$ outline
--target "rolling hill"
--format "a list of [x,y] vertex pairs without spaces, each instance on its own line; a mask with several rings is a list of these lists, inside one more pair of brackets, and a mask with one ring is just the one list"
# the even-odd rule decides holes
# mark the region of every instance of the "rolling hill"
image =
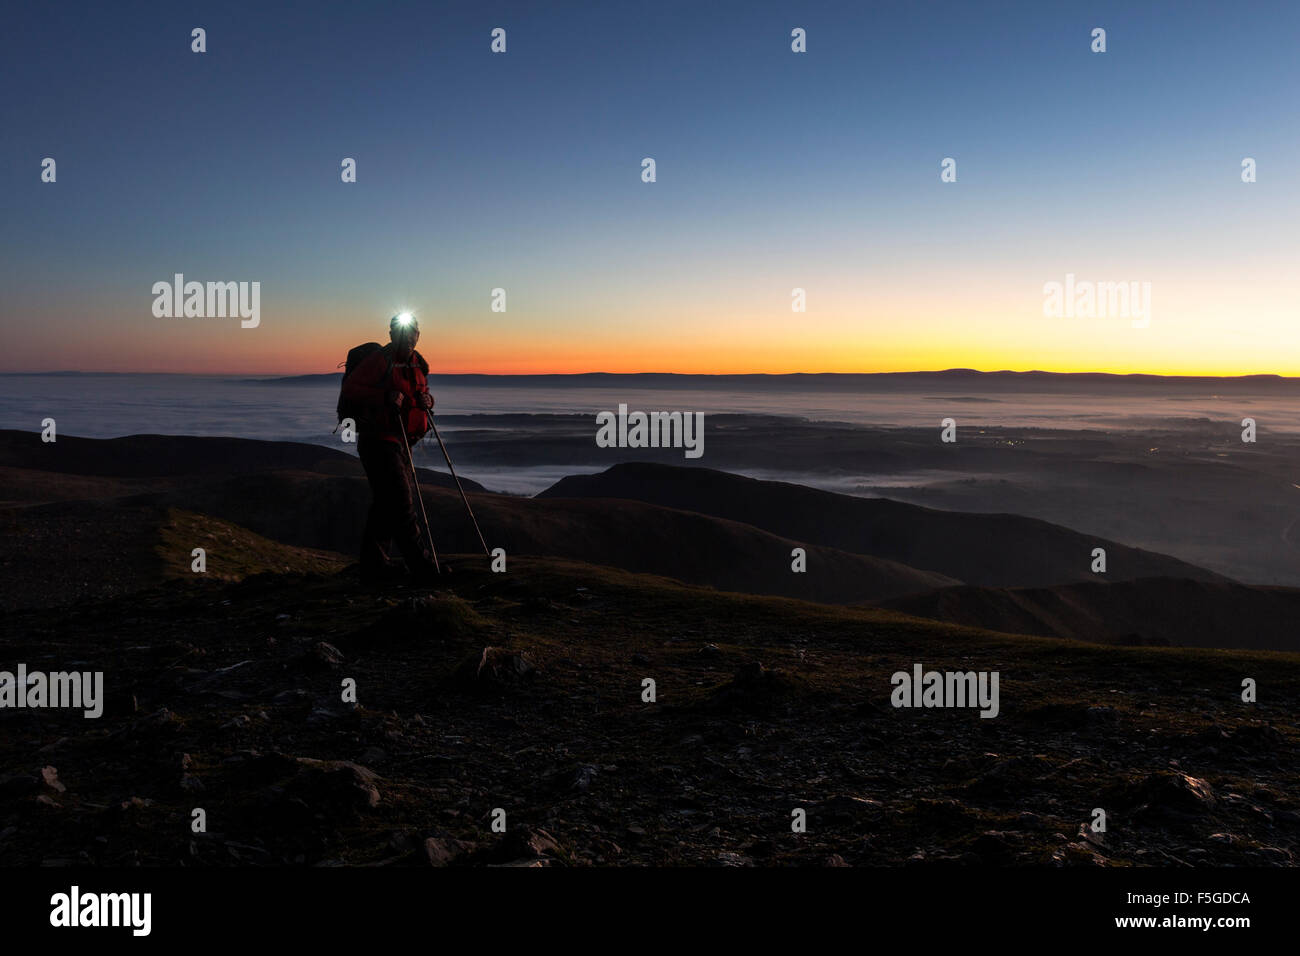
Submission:
[[[205,516],[293,548],[332,552],[350,559],[358,549],[370,496],[359,462],[346,454],[314,446],[232,439],[175,439],[170,436],[141,436],[103,441],[61,438],[55,447],[27,439],[0,443],[0,502],[0,529],[11,541],[0,557],[5,575],[0,600],[5,606],[36,606],[45,601],[94,594],[99,583],[112,595],[135,581],[141,588],[157,582],[161,566],[153,560],[169,510]],[[790,540],[743,523],[637,502],[536,500],[467,490],[487,541],[512,556],[527,554],[571,558],[733,591],[779,595],[833,603],[850,603],[902,596],[961,583],[945,574],[912,568],[893,560]],[[435,484],[422,472],[424,499],[439,551],[473,553],[479,546],[458,494]],[[804,546],[818,574],[791,573],[791,551]],[[35,462],[41,470],[29,473],[17,464]],[[173,546],[190,553],[178,536]]]
[[1092,550],[1099,546],[1107,550],[1107,580],[1129,580],[1147,577],[1181,577],[1205,581],[1226,581],[1222,576],[1168,556],[1087,535],[1040,520],[1013,515],[948,512],[883,499],[848,496],[781,482],[763,481],[708,469],[636,463],[616,465],[599,474],[567,477],[540,494],[538,498],[621,498],[686,510],[749,524],[780,536],[858,554],[866,554],[947,575],[970,585],[1042,587],[1094,579],[1090,567]]
[[960,586],[875,603],[916,616],[999,631],[1133,645],[1218,646],[1300,651],[1300,589],[1181,579],[1160,578],[1106,583],[1088,582],[1045,588],[985,588]]

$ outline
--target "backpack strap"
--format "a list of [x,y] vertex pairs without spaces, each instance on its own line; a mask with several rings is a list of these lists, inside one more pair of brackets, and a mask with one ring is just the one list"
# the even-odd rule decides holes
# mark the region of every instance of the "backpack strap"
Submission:
[[395,362],[390,346],[386,346],[381,349],[385,354],[387,361],[385,372],[381,378],[375,382],[376,386],[380,385],[386,382],[390,382]]

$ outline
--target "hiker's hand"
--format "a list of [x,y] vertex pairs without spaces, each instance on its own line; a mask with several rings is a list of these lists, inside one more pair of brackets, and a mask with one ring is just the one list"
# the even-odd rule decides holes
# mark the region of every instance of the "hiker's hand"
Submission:
[[403,393],[399,391],[391,391],[388,395],[389,402],[398,409],[402,408],[405,397]]
[[431,410],[434,405],[434,398],[427,392],[422,392],[417,395],[417,402],[422,409]]

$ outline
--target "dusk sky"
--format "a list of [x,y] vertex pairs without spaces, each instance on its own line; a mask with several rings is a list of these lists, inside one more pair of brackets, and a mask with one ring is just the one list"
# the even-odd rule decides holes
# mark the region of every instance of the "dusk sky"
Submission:
[[[437,372],[875,372],[957,367],[1197,374],[1300,373],[1300,4],[1180,2],[854,3],[482,3],[122,4],[25,4],[9,9],[2,40],[0,370],[169,371],[286,374],[332,371],[352,344],[385,336],[388,316],[407,308],[422,320],[421,349]],[[260,327],[244,330],[237,319],[154,317],[152,286],[180,272],[189,280],[261,282]],[[1073,273],[1080,280],[1150,282],[1150,327],[1121,318],[1044,317],[1044,285]],[[357,159],[357,183],[340,182],[342,158]],[[207,53],[191,53],[191,28],[207,30]],[[507,30],[507,53],[490,52],[492,28]],[[792,288],[807,289],[807,313],[791,312]],[[957,183],[939,181],[944,157],[957,160]],[[1107,30],[1107,53],[1090,51],[1092,28]],[[806,29],[808,53],[791,53],[793,28]],[[657,182],[641,182],[642,157],[656,159]],[[1242,183],[1242,158],[1256,159],[1258,182]],[[490,311],[494,287],[507,290],[507,312]],[[41,182],[43,158],[57,160],[57,182]]]

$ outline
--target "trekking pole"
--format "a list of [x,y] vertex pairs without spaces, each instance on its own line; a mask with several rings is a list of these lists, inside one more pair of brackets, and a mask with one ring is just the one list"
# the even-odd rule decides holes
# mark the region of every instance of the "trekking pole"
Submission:
[[420,507],[423,518],[436,572],[441,575],[441,571],[428,520],[418,480],[418,475],[415,468],[409,442],[407,440],[404,424],[399,410],[397,416],[404,444],[408,454],[408,462],[411,468],[413,478],[415,494],[420,503]]
[[486,544],[467,497],[455,472],[451,460],[434,422],[432,414],[427,418],[447,462],[449,470],[456,484],[470,517],[486,556],[491,558],[491,553]]

